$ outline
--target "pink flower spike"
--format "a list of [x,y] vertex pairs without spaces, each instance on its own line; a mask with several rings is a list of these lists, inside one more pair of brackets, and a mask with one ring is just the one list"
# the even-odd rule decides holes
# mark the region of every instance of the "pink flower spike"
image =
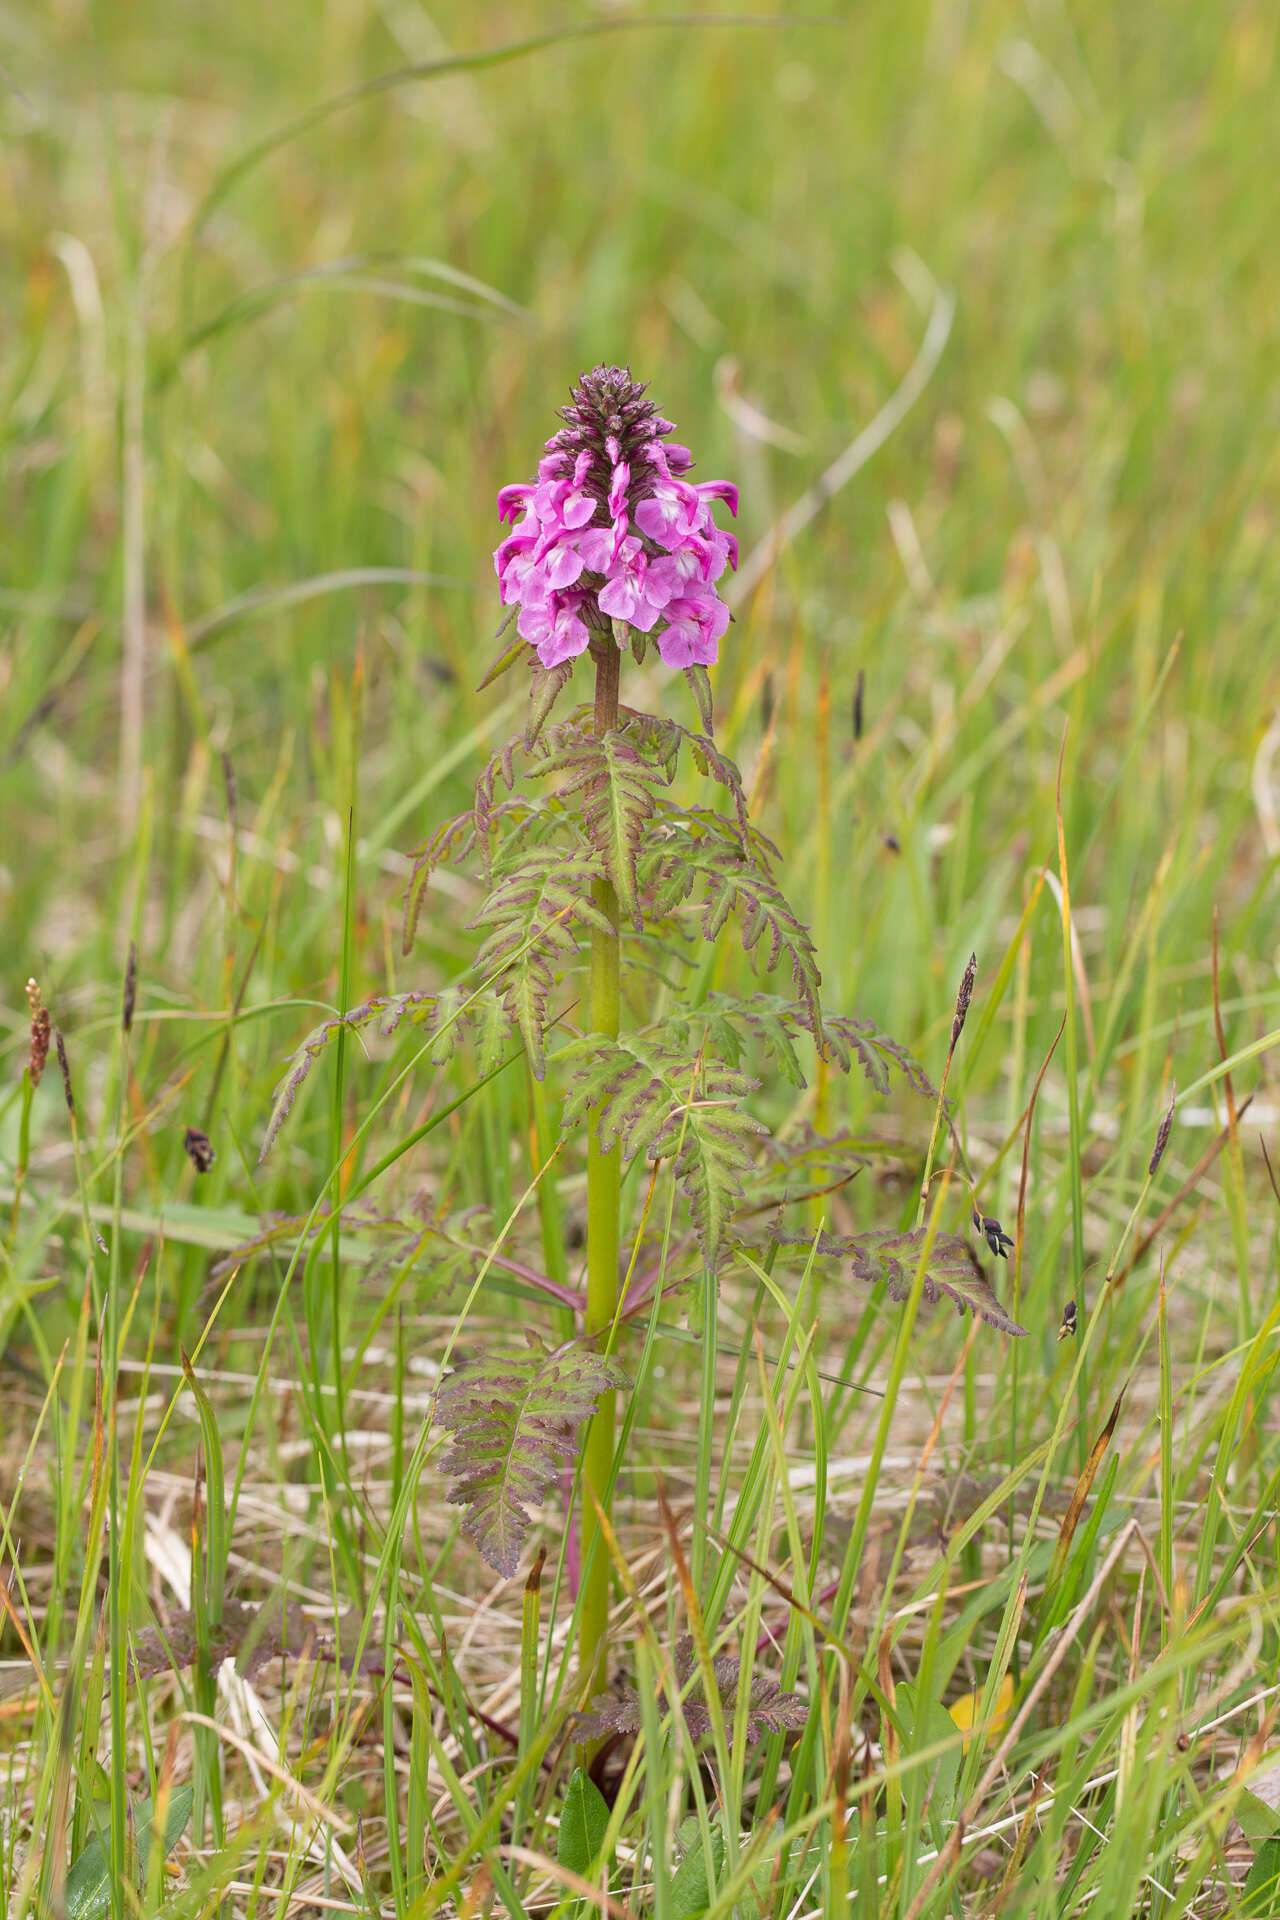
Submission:
[[504,486],[498,497],[499,518],[513,530],[493,554],[503,603],[519,608],[518,631],[548,667],[571,661],[614,625],[656,634],[659,652],[668,665],[711,664],[730,619],[713,583],[739,558],[736,539],[716,525],[712,507],[721,500],[736,514],[739,494],[730,482],[714,481],[693,485],[681,477],[693,466],[689,449],[666,438],[674,431],[627,369],[603,366],[580,378],[559,418],[563,424],[547,442],[533,483]]
[[634,519],[640,530],[659,545],[671,551],[694,529],[698,501],[692,489],[680,481],[661,483],[649,498],[640,501],[635,510]]
[[669,599],[697,592],[703,582],[704,576],[699,554],[691,547],[676,553],[661,555],[650,563],[649,571],[650,593],[661,588]]
[[501,583],[501,600],[504,605],[517,604],[529,609],[541,608],[546,604],[548,589],[540,570],[526,556],[513,556],[500,575]]

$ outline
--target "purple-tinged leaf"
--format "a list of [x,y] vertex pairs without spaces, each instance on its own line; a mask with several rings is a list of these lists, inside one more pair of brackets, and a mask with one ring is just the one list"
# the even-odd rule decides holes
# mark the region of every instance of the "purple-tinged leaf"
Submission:
[[[808,1715],[808,1704],[795,1694],[783,1690],[771,1676],[754,1672],[750,1678],[746,1730],[747,1743],[754,1745],[762,1735],[803,1728]],[[624,1688],[614,1693],[595,1697],[588,1712],[579,1716],[574,1726],[577,1737],[588,1741],[609,1734],[638,1734],[642,1727],[640,1696],[634,1689]],[[686,1634],[676,1644],[673,1660],[675,1679],[683,1700],[684,1720],[692,1739],[702,1739],[711,1731],[712,1719],[700,1676],[686,1692],[695,1672],[696,1662],[692,1638]],[[740,1677],[739,1657],[725,1654],[713,1662],[715,1684],[727,1730],[732,1735]],[[658,1691],[660,1711],[668,1711],[671,1705],[661,1687]]]
[[548,1352],[531,1338],[527,1347],[488,1350],[461,1364],[443,1383],[437,1399],[437,1419],[455,1438],[440,1467],[452,1482],[447,1499],[470,1507],[464,1526],[487,1562],[506,1578],[514,1574],[531,1524],[530,1508],[538,1505],[563,1464],[578,1453],[577,1428],[593,1413],[603,1392],[630,1385],[620,1368],[593,1349],[571,1343]]
[[[834,1257],[848,1261],[851,1277],[866,1284],[884,1283],[891,1297],[899,1301],[909,1297],[929,1233],[923,1227],[900,1233],[874,1232],[849,1239],[821,1232],[816,1238],[801,1236],[778,1236],[779,1245],[812,1248],[818,1257]],[[968,1311],[1003,1333],[1024,1337],[1027,1330],[1015,1322],[999,1300],[967,1240],[955,1235],[934,1235],[923,1282],[923,1297],[932,1305],[945,1295],[961,1313]]]

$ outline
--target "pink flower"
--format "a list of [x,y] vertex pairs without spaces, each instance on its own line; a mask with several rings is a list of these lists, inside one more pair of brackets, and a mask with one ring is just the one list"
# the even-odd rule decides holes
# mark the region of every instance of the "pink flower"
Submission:
[[549,441],[535,481],[504,486],[498,494],[499,518],[513,527],[493,555],[503,604],[519,606],[518,632],[535,647],[544,666],[557,666],[587,650],[592,634],[609,635],[614,620],[656,637],[660,655],[669,666],[713,663],[730,617],[713,584],[737,561],[737,541],[714,523],[712,502],[722,500],[736,516],[738,489],[724,480],[691,484],[681,477],[693,465],[689,449],[668,440],[673,424],[661,417],[627,370],[602,366],[581,377],[560,417],[566,423]]
[[729,609],[715,594],[704,590],[703,594],[684,596],[671,600],[665,609],[667,624],[658,636],[658,648],[664,662],[671,667],[712,664],[718,658],[718,643],[729,623]]
[[599,608],[606,614],[646,633],[652,630],[673,594],[673,583],[660,572],[661,561],[650,563],[640,539],[628,538],[621,543],[617,559],[598,597]]
[[523,606],[517,622],[518,633],[535,646],[544,667],[553,668],[583,653],[589,644],[589,631],[581,616],[581,607],[586,595],[570,593],[550,595],[545,604],[535,607]]

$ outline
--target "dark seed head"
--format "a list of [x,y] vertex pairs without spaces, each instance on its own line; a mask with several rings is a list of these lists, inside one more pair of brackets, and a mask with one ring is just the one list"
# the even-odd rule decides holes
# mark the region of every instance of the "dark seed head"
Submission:
[[1067,1303],[1063,1313],[1057,1337],[1059,1341],[1075,1335],[1077,1331],[1078,1321],[1077,1308],[1075,1300],[1071,1298]]
[[971,1002],[976,979],[977,967],[976,953],[971,953],[958,991],[951,1035],[950,1047],[953,1052],[960,1037]]
[[131,1032],[136,1004],[137,974],[137,954],[136,943],[130,942],[124,985],[122,1007],[122,1031],[127,1035]]
[[864,724],[864,697],[865,675],[863,670],[859,670],[853,698],[852,717],[853,738],[856,744],[861,738]]
[[187,1127],[184,1136],[184,1150],[198,1174],[204,1174],[210,1171],[215,1161],[216,1155],[207,1134],[199,1128]]
[[1167,1147],[1171,1133],[1176,1101],[1176,1087],[1175,1087],[1168,1106],[1161,1120],[1157,1134],[1154,1149],[1149,1162],[1149,1176],[1154,1177],[1159,1167]]
[[1009,1250],[1014,1246],[1013,1238],[1006,1233],[996,1218],[982,1215],[976,1205],[973,1210],[973,1226],[985,1239],[993,1255],[1007,1259]]
[[49,1013],[43,1006],[37,981],[33,978],[28,980],[26,990],[31,1013],[31,1036],[28,1072],[32,1088],[38,1086],[46,1066],[51,1040],[51,1021]]
[[55,1029],[54,1034],[57,1054],[63,1081],[65,1101],[69,1115],[74,1119],[76,1111],[71,1081],[67,1051],[61,1030]]

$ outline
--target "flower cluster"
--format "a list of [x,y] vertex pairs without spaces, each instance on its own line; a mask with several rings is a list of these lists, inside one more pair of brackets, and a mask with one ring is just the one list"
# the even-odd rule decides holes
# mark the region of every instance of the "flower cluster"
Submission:
[[683,478],[693,464],[689,450],[665,439],[674,429],[644,397],[645,387],[632,380],[629,370],[602,366],[581,377],[560,417],[567,423],[548,442],[535,482],[505,486],[498,495],[499,518],[514,528],[493,555],[504,605],[519,605],[518,633],[535,647],[544,667],[555,667],[586,651],[593,632],[607,634],[615,620],[655,637],[663,661],[673,667],[712,664],[731,615],[714,586],[728,565],[737,565],[737,541],[714,524],[710,502],[721,498],[736,516],[737,488],[722,480],[692,485]]

